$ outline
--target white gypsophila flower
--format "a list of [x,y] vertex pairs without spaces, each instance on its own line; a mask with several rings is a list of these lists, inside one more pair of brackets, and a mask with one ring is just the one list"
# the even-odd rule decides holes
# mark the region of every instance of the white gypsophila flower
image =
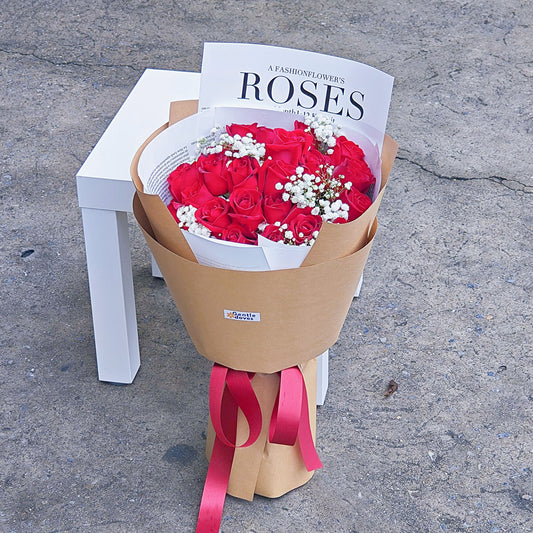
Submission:
[[208,228],[197,222],[195,222],[189,226],[189,232],[194,234],[199,235],[206,237],[210,237],[212,233],[211,232]]
[[325,151],[332,148],[336,145],[336,137],[340,134],[341,128],[337,125],[332,117],[325,115],[317,115],[315,114],[310,116],[305,117],[304,121],[308,128],[306,131],[311,131],[317,140],[320,148],[321,148]]
[[178,208],[176,212],[176,216],[179,222],[178,223],[179,227],[186,229],[191,233],[208,237],[212,236],[211,235],[211,231],[206,227],[199,223],[196,219],[195,215],[197,208],[193,206],[189,205],[183,205]]
[[232,136],[226,133],[223,133],[209,145],[205,147],[201,152],[205,155],[223,152],[228,157],[236,159],[248,156],[255,158],[260,162],[263,160],[266,152],[264,143],[258,143],[249,132],[244,138],[238,134]]
[[196,222],[194,214],[197,209],[192,206],[182,206],[177,209],[176,215],[180,223],[179,222],[180,227],[188,229]]
[[325,220],[333,220],[340,217],[343,210],[342,203],[339,199],[341,192],[346,189],[340,180],[332,177],[334,167],[330,165],[321,165],[314,174],[306,173],[301,166],[297,169],[299,173],[290,177],[290,181],[285,184],[283,188],[284,192],[283,201],[289,200],[299,208],[311,208],[311,214],[315,216],[319,215]]
[[212,128],[207,136],[197,139],[196,143],[197,151],[196,158],[206,150],[210,145],[214,144],[215,140],[219,134],[221,128],[220,126],[216,126]]

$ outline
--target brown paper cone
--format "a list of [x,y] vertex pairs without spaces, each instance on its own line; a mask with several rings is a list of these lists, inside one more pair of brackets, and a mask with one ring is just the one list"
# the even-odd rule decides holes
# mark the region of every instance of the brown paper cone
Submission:
[[[138,160],[145,146],[169,124],[155,132],[138,151],[131,165],[132,178],[137,190],[134,199],[134,213],[168,286],[187,329],[199,353],[211,360],[233,369],[257,372],[252,383],[260,403],[263,419],[262,434],[253,446],[236,450],[227,493],[250,501],[255,493],[269,497],[277,497],[307,482],[314,474],[306,470],[298,445],[286,446],[268,443],[268,427],[279,384],[277,371],[300,364],[307,387],[311,428],[314,438],[316,423],[316,357],[332,346],[337,340],[367,259],[377,227],[377,213],[397,149],[396,143],[386,136],[382,157],[382,186],[378,198],[367,212],[355,221],[347,224],[323,224],[318,238],[302,267],[295,269],[261,272],[227,270],[199,265],[173,218],[160,198],[144,193],[137,171]],[[196,111],[195,102],[171,105],[171,123]],[[258,314],[260,321],[238,321],[225,318],[225,310]],[[247,435],[247,424],[239,411],[238,442],[243,442]],[[213,429],[209,422],[207,449],[210,457],[214,439]]]
[[[154,133],[137,152],[131,167],[132,178],[137,190],[134,202],[134,212],[190,335],[198,351],[207,358],[234,369],[270,373],[310,360],[326,350],[336,342],[366,262],[377,226],[376,215],[388,178],[397,147],[396,143],[387,137],[383,148],[382,183],[380,195],[368,211],[358,219],[348,224],[323,224],[318,238],[303,266],[296,269],[261,272],[227,270],[199,265],[176,222],[158,195],[145,194],[137,172],[138,160],[145,146],[169,125],[165,125]],[[172,120],[189,115],[195,110],[195,101],[172,104]],[[257,314],[261,320],[252,322],[228,320],[226,311]]]
[[[307,267],[265,272],[254,272],[227,270],[204,266],[181,257],[163,246],[157,240],[137,193],[134,202],[134,213],[168,286],[188,331],[198,351],[208,359],[237,370],[271,373],[302,363],[321,354],[336,342],[352,300],[358,282],[368,256],[377,225],[375,221],[368,243],[352,255]],[[224,316],[225,309],[260,314],[260,322],[229,320]]]

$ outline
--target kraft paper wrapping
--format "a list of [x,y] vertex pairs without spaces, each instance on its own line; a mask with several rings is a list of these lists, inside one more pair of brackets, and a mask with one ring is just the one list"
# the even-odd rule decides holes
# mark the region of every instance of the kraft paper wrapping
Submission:
[[[134,199],[134,214],[143,231],[146,240],[156,260],[191,338],[199,353],[213,361],[233,369],[265,373],[272,373],[304,362],[321,354],[336,342],[353,298],[361,274],[368,256],[377,225],[375,219],[367,244],[361,249],[349,256],[297,269],[258,272],[227,270],[204,266],[173,253],[158,242],[140,198],[142,193],[137,192]],[[260,321],[254,322],[231,320],[224,318],[224,310],[260,313]]]
[[[278,497],[308,481],[314,475],[305,468],[298,444],[287,446],[268,443],[268,427],[279,384],[278,371],[296,365],[300,365],[306,384],[311,428],[314,439],[316,424],[316,357],[335,344],[342,327],[367,259],[377,228],[377,213],[398,147],[390,137],[386,135],[382,155],[382,183],[378,198],[362,216],[348,224],[324,224],[310,253],[300,268],[262,272],[226,270],[205,266],[199,264],[173,218],[159,196],[144,193],[137,171],[138,161],[144,147],[170,124],[196,112],[196,101],[172,103],[169,123],[158,129],[137,152],[131,166],[132,178],[137,190],[134,198],[133,211],[162,273],[196,349],[208,359],[233,369],[257,372],[252,383],[261,406],[263,424],[261,436],[251,447],[236,449],[227,493],[251,501],[254,493],[269,497]],[[224,310],[258,313],[261,321],[250,322],[224,319]],[[248,429],[243,415],[239,411],[238,442],[245,441]],[[214,431],[209,421],[207,454],[210,458],[214,437]]]
[[[275,499],[309,481],[315,472],[307,470],[302,459],[298,442],[293,447],[268,442],[269,423],[280,381],[279,374],[256,374],[251,382],[261,407],[263,424],[261,434],[256,442],[250,447],[236,449],[227,491],[229,495],[252,501],[255,494]],[[317,366],[315,358],[300,366],[307,389],[311,430],[314,440],[316,433],[316,378]],[[239,410],[237,432],[237,442],[244,442],[248,435],[248,428],[243,414]],[[215,436],[211,421],[209,421],[206,446],[207,458],[210,459]]]
[[[310,253],[301,268],[266,272],[233,271],[199,265],[176,222],[159,196],[144,193],[137,169],[139,158],[145,146],[169,125],[166,124],[149,137],[134,157],[131,168],[131,175],[137,190],[134,201],[134,213],[168,286],[188,331],[199,353],[213,361],[238,370],[270,373],[305,362],[324,352],[336,342],[366,262],[377,227],[376,215],[390,172],[397,149],[396,143],[386,136],[382,157],[382,185],[379,197],[361,217],[347,224],[324,224]],[[224,310],[260,314],[260,321],[251,322],[224,319]],[[188,101],[185,106],[175,102],[171,107],[172,120],[183,117],[195,110],[195,102]]]

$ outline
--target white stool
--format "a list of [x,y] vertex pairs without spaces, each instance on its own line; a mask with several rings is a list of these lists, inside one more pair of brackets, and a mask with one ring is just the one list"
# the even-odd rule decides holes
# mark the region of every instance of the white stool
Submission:
[[[77,174],[77,185],[79,205],[82,212],[97,361],[99,380],[117,383],[132,383],[140,364],[139,348],[128,228],[127,213],[132,211],[134,188],[130,178],[130,165],[135,152],[149,135],[168,120],[170,101],[198,99],[200,74],[194,73],[148,69],[143,74]],[[328,351],[318,358],[317,405],[323,405],[328,384]],[[160,276],[158,267],[152,260],[152,275]]]

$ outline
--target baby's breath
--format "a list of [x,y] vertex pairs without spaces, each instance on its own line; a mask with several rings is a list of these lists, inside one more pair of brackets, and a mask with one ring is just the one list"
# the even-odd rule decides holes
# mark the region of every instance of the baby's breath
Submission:
[[341,127],[337,125],[332,117],[325,115],[318,115],[314,114],[306,117],[305,116],[304,123],[309,127],[305,130],[314,134],[318,144],[318,148],[321,152],[331,154],[336,144],[336,137],[340,135]]
[[[344,184],[332,175],[334,166],[323,165],[313,174],[306,173],[302,167],[297,167],[295,173],[289,177],[289,181],[283,186],[284,192],[281,198],[285,201],[290,201],[300,208],[311,208],[311,215],[320,215],[324,221],[334,220],[338,218],[348,219],[349,206],[339,199],[341,193],[351,187],[351,183]],[[276,184],[276,189],[277,187],[282,184]]]
[[297,239],[292,230],[287,229],[287,225],[285,224],[278,228],[282,237],[282,243],[297,246],[312,246],[316,240],[316,238],[318,235],[318,231],[313,232],[313,236],[311,238],[307,238],[303,239],[304,235],[302,232],[300,232]]
[[211,237],[211,232],[208,228],[197,222],[195,215],[197,208],[191,205],[183,205],[177,208],[176,216],[179,222],[178,223],[179,227],[187,230],[191,233],[207,237]]
[[215,139],[201,150],[204,155],[223,153],[228,157],[236,159],[248,156],[254,158],[261,163],[264,161],[265,151],[265,143],[258,143],[250,132],[243,136],[236,134],[232,136],[226,133],[222,133]]

